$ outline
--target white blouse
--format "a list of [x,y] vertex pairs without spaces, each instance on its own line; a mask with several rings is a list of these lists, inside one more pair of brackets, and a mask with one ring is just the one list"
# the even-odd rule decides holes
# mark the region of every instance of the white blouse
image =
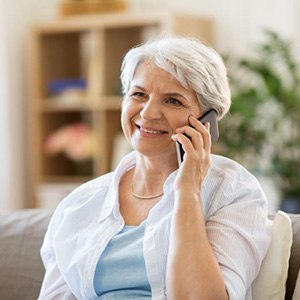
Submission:
[[[97,299],[97,295],[94,289],[93,281],[98,260],[111,238],[123,228],[124,222],[119,210],[118,195],[118,185],[123,174],[135,165],[136,155],[133,151],[121,161],[115,172],[104,175],[86,183],[75,190],[60,203],[51,220],[44,241],[41,252],[46,271],[39,298],[40,300],[89,299]],[[251,284],[258,272],[263,258],[269,245],[271,234],[271,229],[267,221],[267,202],[264,194],[256,178],[240,165],[233,161],[224,157],[212,155],[212,162],[202,187],[202,202],[206,223],[207,234],[213,250],[221,268],[230,299],[236,300],[251,299]],[[145,225],[144,246],[144,255],[147,274],[152,293],[152,299],[166,299],[165,287],[166,265],[169,248],[169,236],[174,198],[173,183],[177,173],[177,169],[167,179],[164,186],[164,196],[150,211]]]

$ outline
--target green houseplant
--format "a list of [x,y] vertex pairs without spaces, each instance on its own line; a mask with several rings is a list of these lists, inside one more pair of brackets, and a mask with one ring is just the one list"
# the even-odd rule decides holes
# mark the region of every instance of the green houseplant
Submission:
[[283,199],[291,197],[298,200],[298,205],[300,210],[300,72],[299,67],[292,55],[291,45],[272,31],[265,30],[265,41],[258,46],[255,58],[234,59],[229,56],[225,57],[229,72],[229,78],[232,90],[232,101],[231,114],[222,121],[220,151],[244,164],[253,171],[260,172],[272,177],[281,191]]

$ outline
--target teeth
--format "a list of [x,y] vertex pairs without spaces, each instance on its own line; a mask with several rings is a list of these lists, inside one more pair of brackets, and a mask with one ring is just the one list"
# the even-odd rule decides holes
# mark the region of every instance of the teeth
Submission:
[[146,133],[154,134],[158,134],[163,133],[163,131],[149,130],[142,127],[140,127],[140,130]]

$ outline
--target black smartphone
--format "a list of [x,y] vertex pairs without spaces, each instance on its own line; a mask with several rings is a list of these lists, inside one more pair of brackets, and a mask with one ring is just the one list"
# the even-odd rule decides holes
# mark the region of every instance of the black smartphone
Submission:
[[[198,120],[202,123],[205,124],[203,123],[209,122],[210,124],[210,131],[211,139],[212,143],[216,143],[219,137],[219,131],[218,127],[217,114],[216,110],[212,109],[202,115]],[[184,151],[181,144],[178,142],[176,142],[176,149],[177,153],[178,165],[180,166],[183,160]]]

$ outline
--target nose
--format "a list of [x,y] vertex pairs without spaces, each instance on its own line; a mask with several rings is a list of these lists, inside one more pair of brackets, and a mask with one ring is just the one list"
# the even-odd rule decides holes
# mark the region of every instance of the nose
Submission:
[[143,107],[140,113],[141,117],[146,120],[160,119],[162,114],[160,102],[156,99],[155,98],[151,98],[146,102],[145,102]]

